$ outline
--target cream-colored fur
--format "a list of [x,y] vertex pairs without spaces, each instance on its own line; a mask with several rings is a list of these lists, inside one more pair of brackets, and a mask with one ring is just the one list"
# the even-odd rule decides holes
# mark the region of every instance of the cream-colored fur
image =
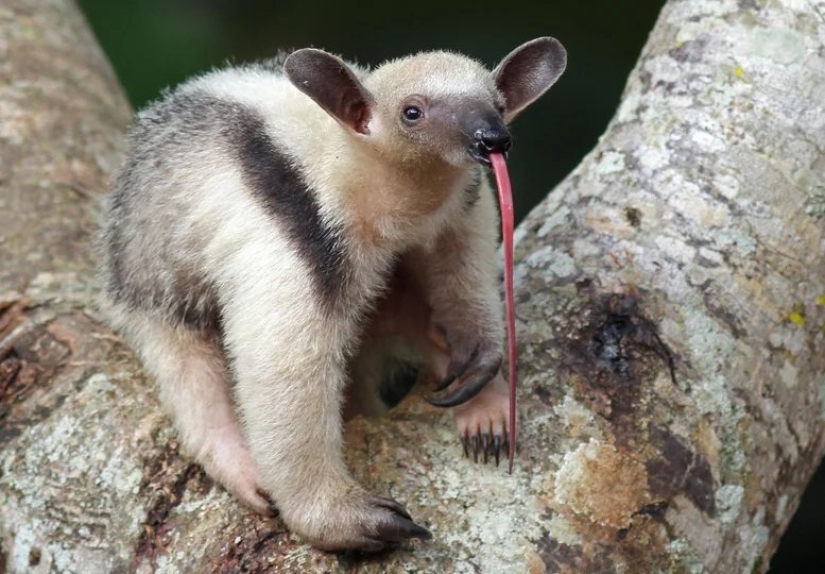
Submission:
[[[254,66],[210,72],[179,87],[171,98],[205,94],[218,101],[242,105],[262,119],[268,136],[299,170],[312,193],[324,225],[342,228],[348,276],[334,311],[313,291],[313,270],[285,226],[249,188],[243,174],[221,143],[200,135],[167,154],[148,131],[134,136],[139,150],[120,180],[119,193],[141,198],[131,210],[112,198],[102,240],[108,245],[103,274],[129,285],[171,285],[154,307],[125,300],[110,287],[108,307],[115,325],[131,340],[159,387],[161,400],[174,419],[186,449],[222,484],[251,507],[266,512],[271,498],[289,527],[319,548],[376,550],[409,537],[426,535],[395,502],[369,494],[351,478],[342,458],[342,413],[345,389],[351,372],[373,372],[369,356],[380,337],[368,325],[393,325],[382,312],[393,270],[404,264],[420,288],[425,314],[410,333],[400,329],[437,375],[445,376],[451,357],[450,345],[480,348],[487,358],[500,357],[503,327],[496,268],[497,215],[490,186],[482,176],[474,203],[466,195],[479,170],[461,143],[464,133],[445,133],[424,146],[406,140],[396,118],[401,99],[412,92],[456,106],[482,105],[486,114],[505,104],[492,76],[478,62],[440,51],[391,62],[372,73],[353,68],[375,100],[366,134],[347,129],[280,73]],[[485,389],[455,411],[460,434],[501,435],[507,426],[507,394],[500,372]],[[220,329],[200,331],[171,318],[164,309],[180,307],[180,283],[175,274],[193,278],[185,299],[194,310],[209,307],[211,296],[220,311]],[[450,343],[434,344],[426,331],[436,325]],[[139,263],[118,271],[127,251]],[[151,110],[140,118],[147,125],[162,114]],[[157,257],[139,257],[146,251],[158,250]],[[535,100],[556,78],[533,94]]]

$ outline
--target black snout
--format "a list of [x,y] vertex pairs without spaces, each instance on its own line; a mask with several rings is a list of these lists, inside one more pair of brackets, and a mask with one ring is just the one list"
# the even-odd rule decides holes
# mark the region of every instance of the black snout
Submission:
[[473,138],[470,153],[474,159],[483,163],[489,164],[489,157],[491,153],[505,153],[511,148],[511,137],[505,126],[499,121],[485,121],[482,125],[473,131]]
[[507,130],[503,128],[480,129],[476,131],[474,135],[476,142],[479,151],[487,155],[491,153],[505,153],[511,148],[511,138]]

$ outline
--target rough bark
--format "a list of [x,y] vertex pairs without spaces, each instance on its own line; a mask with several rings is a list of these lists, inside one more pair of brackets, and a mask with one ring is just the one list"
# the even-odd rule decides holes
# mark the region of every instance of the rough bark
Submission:
[[348,427],[349,456],[355,475],[373,490],[396,497],[433,530],[435,541],[370,558],[324,554],[297,543],[278,522],[254,517],[205,477],[177,448],[172,431],[131,353],[96,317],[90,244],[96,201],[119,158],[129,112],[121,91],[72,1],[6,0],[0,8],[0,405],[0,572],[396,571],[447,572],[763,572],[825,447],[825,231],[825,3],[794,0],[672,0],[667,4],[628,83],[620,108],[597,147],[521,226],[517,273],[521,374],[521,443],[514,475],[462,459],[449,416],[410,396],[392,418],[353,421]]

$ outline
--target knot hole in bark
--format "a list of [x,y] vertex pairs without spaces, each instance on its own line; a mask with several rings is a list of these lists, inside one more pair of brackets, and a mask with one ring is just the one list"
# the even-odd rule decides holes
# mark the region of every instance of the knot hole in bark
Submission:
[[624,384],[631,384],[638,381],[638,376],[644,371],[649,371],[651,366],[656,370],[658,366],[645,364],[651,362],[666,366],[671,379],[675,383],[675,366],[672,353],[661,339],[655,324],[640,312],[637,296],[612,294],[603,297],[600,305],[600,311],[595,314],[592,323],[585,328],[590,333],[585,338],[588,352],[597,358],[597,365],[601,370],[616,375],[615,381]]
[[[567,336],[562,343],[564,362],[561,367],[570,374],[571,381],[595,412],[611,422],[617,437],[630,437],[637,434],[636,426],[642,413],[637,409],[653,395],[653,382],[664,373],[675,384],[675,363],[672,352],[662,340],[654,323],[641,310],[641,295],[634,290],[630,293],[610,294],[592,293],[584,307],[571,313]],[[578,282],[579,291],[594,291],[597,287],[594,281]]]

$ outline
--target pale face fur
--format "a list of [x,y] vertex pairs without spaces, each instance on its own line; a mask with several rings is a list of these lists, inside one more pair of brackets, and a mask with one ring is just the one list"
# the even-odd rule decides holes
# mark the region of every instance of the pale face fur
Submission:
[[[378,149],[394,161],[424,162],[430,164],[444,163],[441,169],[448,170],[447,166],[466,169],[476,162],[468,153],[473,135],[466,131],[468,113],[484,114],[495,116],[504,105],[504,98],[497,90],[490,74],[481,64],[467,57],[447,52],[430,52],[393,61],[383,65],[367,78],[364,85],[375,97],[378,103],[375,117],[377,126],[370,131],[379,139]],[[425,116],[415,124],[405,121],[403,112],[407,106],[417,106]]]
[[[131,135],[132,150],[107,201],[100,247],[107,305],[112,321],[134,345],[159,387],[162,402],[173,418],[186,448],[213,477],[250,506],[265,512],[273,501],[289,528],[320,548],[377,550],[408,538],[429,536],[396,502],[370,494],[352,479],[344,463],[341,412],[348,383],[374,389],[383,375],[382,358],[389,337],[404,343],[426,371],[457,376],[452,388],[466,388],[470,379],[493,381],[455,410],[461,435],[491,441],[507,427],[507,401],[500,372],[502,323],[495,258],[497,218],[492,192],[477,162],[493,137],[506,137],[504,123],[545,91],[563,70],[563,50],[557,41],[543,37],[516,49],[493,74],[471,59],[440,51],[389,62],[370,73],[317,50],[299,50],[286,59],[211,72],[185,83],[142,112]],[[402,268],[416,289],[392,287]],[[405,121],[405,108],[419,107],[424,119]]]

